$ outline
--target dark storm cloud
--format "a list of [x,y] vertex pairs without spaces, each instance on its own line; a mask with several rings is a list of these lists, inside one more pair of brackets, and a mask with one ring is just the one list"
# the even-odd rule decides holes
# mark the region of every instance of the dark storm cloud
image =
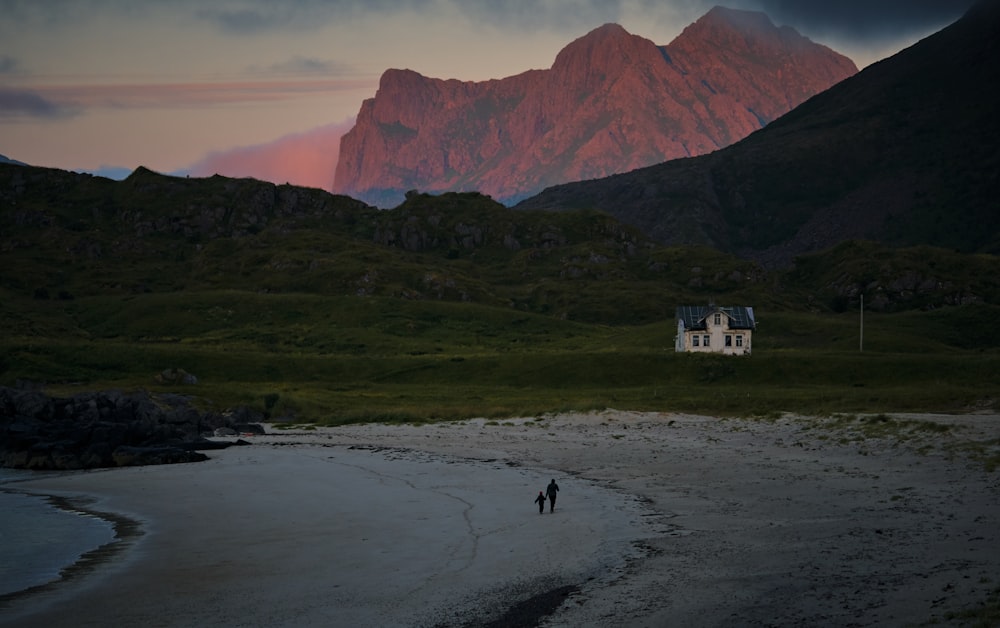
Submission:
[[[958,19],[974,4],[976,0],[736,0],[746,8],[755,8],[768,14],[776,23],[790,25],[803,32],[828,35],[856,42],[869,41],[915,33],[926,33],[938,30]],[[719,4],[725,4],[725,0],[720,0]]]

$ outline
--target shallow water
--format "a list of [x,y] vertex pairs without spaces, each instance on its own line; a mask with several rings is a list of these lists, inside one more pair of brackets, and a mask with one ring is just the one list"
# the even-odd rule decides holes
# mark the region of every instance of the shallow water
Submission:
[[61,570],[74,564],[86,553],[114,539],[113,524],[92,515],[68,511],[52,505],[45,496],[18,492],[18,480],[40,477],[38,473],[6,469],[0,469],[0,597],[59,579]]

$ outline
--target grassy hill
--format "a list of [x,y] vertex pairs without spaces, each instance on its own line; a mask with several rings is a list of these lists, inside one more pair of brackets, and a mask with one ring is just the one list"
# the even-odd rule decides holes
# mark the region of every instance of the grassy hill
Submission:
[[[992,405],[1000,392],[1000,340],[993,324],[1000,312],[997,258],[929,248],[895,250],[860,241],[800,259],[791,271],[774,271],[704,247],[664,247],[601,212],[524,212],[510,210],[479,194],[411,195],[399,209],[381,211],[322,191],[218,177],[195,179],[167,177],[141,169],[121,183],[54,170],[0,165],[0,384],[42,383],[55,392],[102,388],[140,388],[193,395],[205,406],[248,405],[276,418],[330,422],[502,416],[609,407],[745,414],[797,411],[815,413],[896,410],[965,410]],[[745,359],[674,354],[675,306],[710,302],[753,305],[760,321],[752,356]],[[197,376],[197,385],[183,385],[161,375],[174,368]],[[859,295],[866,294],[864,351],[859,351]]]

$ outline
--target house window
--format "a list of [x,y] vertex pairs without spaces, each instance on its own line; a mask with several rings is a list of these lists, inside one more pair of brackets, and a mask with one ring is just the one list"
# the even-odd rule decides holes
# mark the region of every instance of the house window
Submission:
[[703,338],[703,346],[708,347],[710,344],[710,336],[708,335],[704,335]]
[[692,346],[697,347],[699,346],[699,336],[695,335],[693,336],[692,337]]
[[714,323],[716,326],[721,325],[721,314],[717,312],[714,316]]
[[741,335],[737,335],[736,338],[736,346],[738,347],[742,347],[743,345],[743,336]]
[[731,347],[732,345],[732,336],[726,334],[725,339],[725,346],[727,347]]

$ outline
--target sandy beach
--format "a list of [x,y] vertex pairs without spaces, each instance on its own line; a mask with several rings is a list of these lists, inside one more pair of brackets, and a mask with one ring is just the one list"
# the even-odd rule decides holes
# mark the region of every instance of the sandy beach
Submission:
[[[1000,418],[993,414],[893,416],[900,424],[891,437],[864,439],[851,422],[792,416],[765,421],[672,414],[608,411],[593,414],[419,425],[363,425],[305,430],[270,429],[247,446],[212,452],[208,462],[75,473],[17,483],[20,490],[60,496],[94,511],[114,513],[138,524],[110,555],[74,578],[6,601],[0,609],[0,626],[484,626],[524,600],[539,596],[559,606],[550,614],[529,610],[518,617],[547,626],[897,626],[935,621],[940,625],[964,625],[959,614],[1000,591],[1000,470],[988,471],[971,452],[998,454]],[[532,500],[552,478],[561,486],[555,512],[540,514]],[[921,428],[929,425],[950,425],[945,432]]]

